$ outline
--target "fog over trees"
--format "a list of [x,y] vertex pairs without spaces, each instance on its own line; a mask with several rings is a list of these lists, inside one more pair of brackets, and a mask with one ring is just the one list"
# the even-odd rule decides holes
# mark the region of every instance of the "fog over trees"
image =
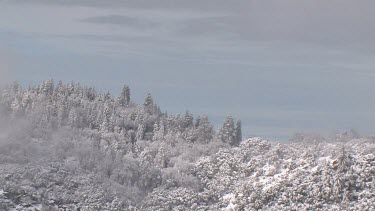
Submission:
[[298,133],[287,143],[272,142],[256,137],[242,139],[241,122],[228,115],[220,128],[214,128],[207,116],[195,117],[189,112],[178,115],[163,113],[150,93],[146,96],[144,102],[137,104],[131,100],[131,88],[124,85],[119,96],[114,96],[110,93],[99,93],[92,87],[83,86],[78,83],[65,83],[48,80],[37,86],[23,88],[16,82],[1,88],[0,99],[0,210],[141,210],[356,210],[375,210],[375,137],[362,137],[352,130],[332,137]]

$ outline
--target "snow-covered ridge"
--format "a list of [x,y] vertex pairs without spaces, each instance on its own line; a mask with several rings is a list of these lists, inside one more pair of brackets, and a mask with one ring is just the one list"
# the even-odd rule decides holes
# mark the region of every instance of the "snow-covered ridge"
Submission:
[[184,115],[170,115],[161,112],[149,94],[142,106],[131,102],[129,88],[125,86],[120,96],[114,97],[108,93],[100,94],[93,89],[75,84],[59,84],[55,87],[50,79],[39,86],[24,90],[16,83],[2,90],[0,97],[0,121],[7,123],[1,125],[5,135],[0,138],[0,210],[25,210],[33,208],[79,210],[259,210],[375,210],[375,139],[370,137],[360,137],[352,133],[343,133],[330,140],[317,136],[311,137],[300,134],[289,143],[278,143],[255,137],[241,141],[241,123],[228,116],[221,128],[216,132],[206,117],[194,117],[188,112]]

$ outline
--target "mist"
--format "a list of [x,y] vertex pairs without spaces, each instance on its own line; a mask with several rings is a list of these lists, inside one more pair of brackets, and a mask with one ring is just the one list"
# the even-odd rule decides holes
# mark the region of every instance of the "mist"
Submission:
[[0,0],[0,210],[81,211],[126,210],[132,211],[209,210],[233,211],[248,210],[375,210],[375,135],[375,70],[374,50],[375,46],[375,1],[323,0],[136,0]]
[[[26,89],[17,83],[1,88],[0,104],[2,108],[0,122],[0,210],[18,207],[48,210],[57,210],[64,207],[73,210],[171,210],[177,206],[182,210],[213,210],[228,209],[233,206],[240,210],[246,208],[288,210],[298,207],[318,209],[324,207],[334,208],[338,206],[356,209],[374,206],[373,201],[367,200],[373,188],[365,184],[353,187],[358,181],[369,180],[375,172],[372,167],[375,147],[375,138],[362,136],[354,131],[348,131],[327,137],[317,134],[298,133],[286,144],[257,137],[243,138],[241,121],[228,116],[222,120],[222,126],[215,128],[207,116],[196,116],[188,112],[183,115],[164,114],[152,95],[147,95],[143,104],[133,103],[129,86],[124,86],[119,95],[97,92],[94,88],[75,83],[65,83],[48,80],[40,84]],[[315,194],[328,185],[335,191]],[[358,172],[363,162],[369,163],[365,166],[364,174]],[[306,190],[306,194],[294,198],[302,190]],[[278,194],[282,189],[289,197]],[[350,190],[351,195],[346,198],[346,190]],[[265,194],[267,199],[259,201]],[[345,197],[345,205],[340,201]],[[285,203],[292,200],[294,204]],[[237,196],[232,193],[242,193]],[[206,198],[210,194],[213,198]]]
[[146,1],[127,1],[109,0],[104,2],[80,0],[74,1],[19,0],[15,1],[2,1],[0,9],[0,46],[5,54],[11,54],[17,62],[12,65],[12,77],[24,85],[37,84],[47,78],[54,78],[66,81],[76,81],[118,94],[118,88],[125,83],[134,89],[133,100],[141,103],[146,93],[151,92],[165,110],[174,113],[184,113],[186,109],[197,114],[207,114],[218,128],[227,113],[242,119],[244,136],[260,136],[276,140],[286,140],[297,131],[328,133],[354,128],[364,134],[372,134],[375,121],[375,98],[370,94],[375,92],[373,51],[375,44],[372,38],[375,34],[373,24],[375,17],[373,12],[374,2],[367,0],[358,2],[332,0],[299,1],[295,0],[279,1],[215,1],[211,0],[193,1],[173,1],[168,0]]
[[8,55],[4,53],[0,50],[0,86],[3,86],[9,83],[11,77],[10,76],[10,62],[9,55]]

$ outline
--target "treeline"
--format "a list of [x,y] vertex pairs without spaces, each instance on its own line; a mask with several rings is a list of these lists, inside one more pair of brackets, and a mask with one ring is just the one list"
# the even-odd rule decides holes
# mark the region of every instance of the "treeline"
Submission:
[[257,137],[241,141],[241,123],[228,116],[221,128],[216,132],[206,116],[194,118],[188,111],[183,115],[171,115],[161,112],[151,95],[147,95],[143,104],[138,105],[131,101],[130,87],[124,86],[120,95],[115,97],[108,93],[102,94],[89,87],[85,87],[75,83],[65,84],[60,82],[55,86],[51,79],[40,85],[26,89],[15,83],[2,89],[0,99],[0,209],[6,210],[15,209],[24,210],[37,208],[43,210],[166,210],[224,210],[228,211],[251,210],[375,210],[375,137],[361,137],[352,130],[330,138],[314,135],[296,134],[289,143],[275,143]]
[[242,139],[241,130],[241,122],[238,120],[236,124],[232,117],[228,115],[221,129],[216,133],[207,116],[194,118],[192,114],[187,111],[184,115],[170,115],[163,113],[154,101],[150,93],[145,98],[143,105],[138,105],[131,101],[131,95],[129,86],[123,87],[120,95],[116,97],[108,93],[103,94],[96,92],[94,88],[82,86],[77,83],[63,84],[60,80],[56,87],[53,80],[47,80],[40,85],[24,89],[16,82],[2,90],[0,101],[3,111],[3,115],[9,115],[14,119],[25,117],[33,121],[33,126],[38,129],[34,136],[48,136],[52,131],[65,126],[81,129],[86,128],[99,131],[103,134],[108,133],[114,133],[120,136],[123,141],[128,142],[135,143],[140,140],[144,140],[151,141],[169,139],[165,141],[178,140],[194,143],[196,142],[203,143],[207,143],[215,139],[231,145],[238,145]]
[[[55,86],[53,80],[48,80],[39,85],[24,89],[16,82],[2,89],[0,98],[1,122],[6,123],[2,130],[7,132],[0,139],[0,161],[4,175],[14,176],[0,178],[0,186],[13,198],[34,195],[26,204],[40,203],[46,206],[56,206],[69,205],[100,210],[116,207],[121,210],[142,205],[143,199],[157,189],[183,187],[198,190],[201,184],[192,174],[193,163],[200,157],[215,153],[219,149],[238,145],[241,140],[241,123],[228,116],[220,129],[216,133],[207,116],[195,117],[187,111],[184,115],[169,115],[161,111],[149,93],[142,104],[138,105],[132,101],[129,87],[124,86],[119,96],[115,97],[108,93],[97,93],[94,88],[82,86],[77,83],[64,84],[60,82]],[[28,184],[20,186],[19,182],[21,178]]]

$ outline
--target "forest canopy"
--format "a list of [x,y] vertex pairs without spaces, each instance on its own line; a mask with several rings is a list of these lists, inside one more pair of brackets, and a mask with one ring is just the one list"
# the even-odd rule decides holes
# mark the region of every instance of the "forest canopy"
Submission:
[[99,93],[92,87],[83,86],[78,83],[65,83],[48,80],[38,85],[25,89],[15,82],[2,88],[0,95],[0,209],[20,208],[25,209],[38,208],[48,210],[63,208],[74,210],[301,210],[306,209],[343,210],[375,210],[375,137],[361,137],[352,130],[333,137],[303,134],[297,134],[287,143],[278,143],[255,137],[242,140],[241,121],[228,116],[219,129],[215,129],[206,116],[195,117],[190,112],[180,115],[171,115],[161,111],[150,93],[140,105],[132,101],[130,87],[124,85],[119,96],[114,96],[110,93]]

